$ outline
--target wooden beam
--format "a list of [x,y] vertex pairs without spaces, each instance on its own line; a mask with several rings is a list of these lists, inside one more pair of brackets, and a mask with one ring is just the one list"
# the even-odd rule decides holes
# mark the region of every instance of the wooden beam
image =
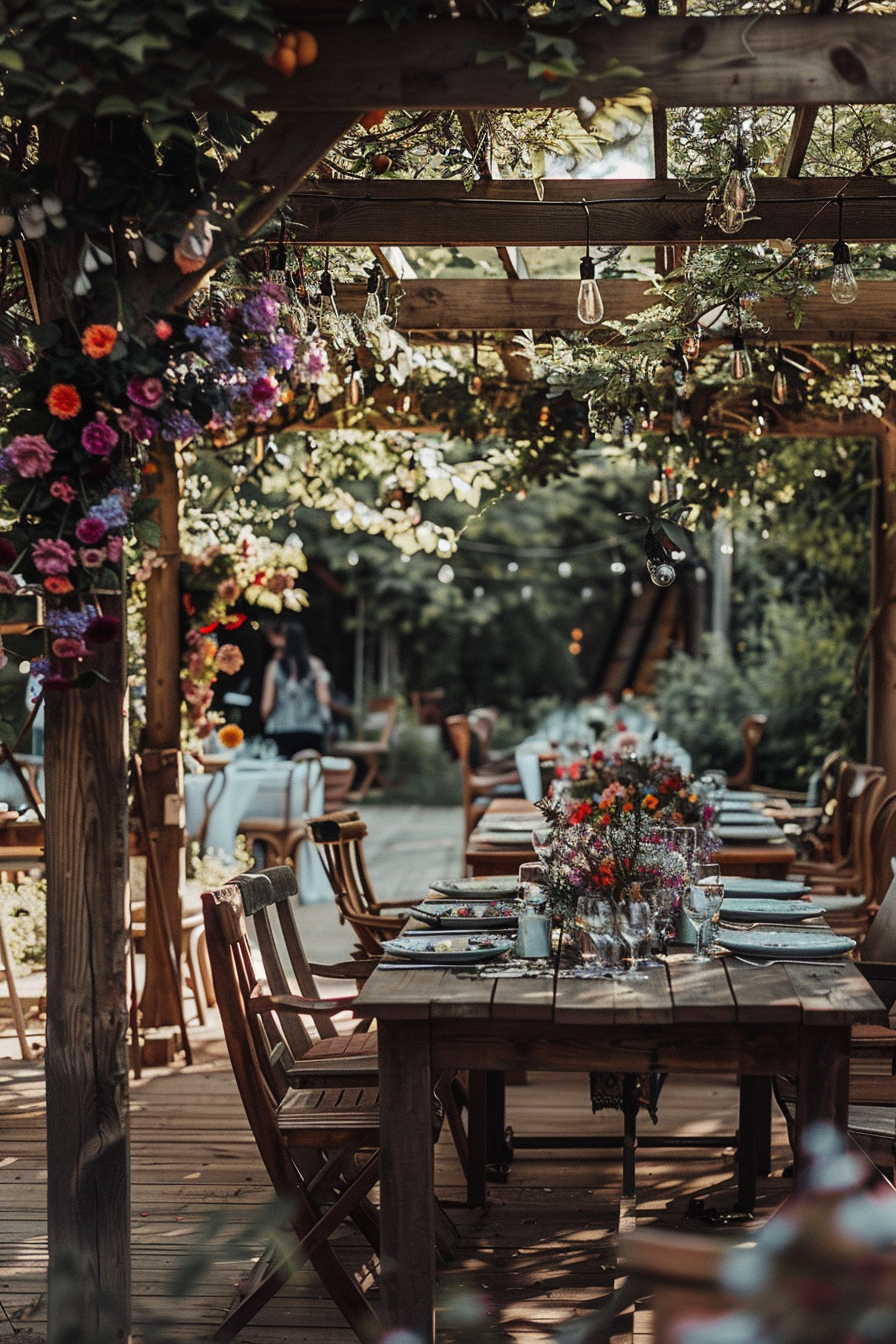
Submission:
[[[348,25],[319,18],[321,12],[285,4],[278,9],[292,23],[311,29],[320,45],[318,60],[289,79],[258,62],[251,70],[265,89],[251,97],[256,110],[299,111],[354,107],[416,110],[575,106],[582,96],[592,99],[642,86],[650,89],[658,106],[723,106],[881,103],[896,101],[896,16],[875,14],[799,15],[628,19],[614,25],[602,19],[584,23],[572,33],[583,61],[582,71],[563,92],[543,102],[541,83],[526,78],[525,68],[508,70],[502,57],[480,65],[476,51],[512,51],[524,31],[515,25],[463,19],[428,20],[393,30],[383,23]],[[609,61],[639,70],[636,78],[621,79],[606,75]]]
[[799,177],[815,125],[820,105],[805,105],[795,109],[795,115],[789,140],[782,160],[781,177],[794,179]]
[[[49,1250],[49,1314],[58,1331],[71,1321],[76,1284],[82,1284],[80,1324],[87,1338],[129,1338],[130,1288],[126,948],[127,796],[125,640],[110,643],[95,655],[101,677],[92,685],[47,693],[45,747],[46,789],[47,961],[47,1211]],[[124,619],[122,594],[103,599],[104,613]]]
[[[450,280],[405,281],[399,313],[398,330],[437,333],[443,338],[454,332],[532,330],[538,333],[560,330],[583,330],[576,316],[578,280],[536,280],[514,281],[498,279]],[[784,299],[770,298],[755,306],[759,317],[770,329],[769,339],[796,345],[848,341],[853,334],[858,343],[896,343],[893,314],[896,303],[896,282],[860,282],[858,301],[849,306],[837,305],[826,292],[807,298],[801,327],[796,331]],[[658,301],[642,280],[611,280],[600,283],[607,318],[620,319],[653,306]],[[366,294],[364,285],[337,285],[338,307],[349,312],[361,312]],[[615,333],[605,327],[590,328],[599,339],[616,339]]]
[[530,181],[480,181],[467,193],[461,181],[342,181],[306,186],[291,195],[291,204],[298,226],[292,237],[303,244],[429,246],[570,246],[582,249],[584,242],[583,198],[590,204],[592,244],[599,246],[626,244],[652,246],[696,244],[701,241],[718,245],[800,237],[810,243],[837,239],[837,195],[845,197],[844,227],[849,242],[885,242],[893,240],[896,184],[887,178],[808,178],[797,181],[774,177],[753,179],[757,195],[756,214],[737,235],[727,235],[705,223],[706,195],[674,181],[634,180],[545,180],[543,201],[538,200]]

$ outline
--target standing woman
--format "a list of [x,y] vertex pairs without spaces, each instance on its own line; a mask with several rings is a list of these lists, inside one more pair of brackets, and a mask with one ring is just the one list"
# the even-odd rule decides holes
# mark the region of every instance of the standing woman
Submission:
[[265,735],[275,740],[279,756],[289,759],[301,750],[310,749],[323,753],[325,732],[329,717],[330,694],[327,678],[313,667],[306,634],[302,625],[277,622],[266,628],[266,635],[272,650],[272,656],[265,669],[260,708]]

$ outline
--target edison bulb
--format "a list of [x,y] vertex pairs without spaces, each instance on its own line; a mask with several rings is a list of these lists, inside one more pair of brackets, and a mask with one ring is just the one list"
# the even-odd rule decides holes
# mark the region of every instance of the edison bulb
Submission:
[[771,388],[771,399],[774,404],[779,405],[785,404],[788,398],[789,392],[786,375],[782,367],[778,366],[775,370],[773,377]]
[[831,296],[834,301],[840,304],[848,304],[855,301],[858,291],[858,286],[851,265],[851,256],[849,247],[841,238],[833,247],[833,273],[831,283]]
[[586,325],[596,325],[602,321],[604,314],[604,304],[595,277],[595,269],[593,260],[588,256],[581,258],[580,267],[580,286],[578,295],[577,314],[580,321]]
[[734,336],[732,343],[732,350],[728,366],[729,377],[733,380],[738,381],[752,377],[752,363],[742,335],[738,332]]
[[647,560],[647,569],[650,579],[655,586],[662,588],[669,587],[676,579],[676,570],[674,565],[667,561],[661,561]]
[[754,208],[756,201],[755,190],[752,183],[749,166],[739,166],[745,162],[742,157],[736,156],[735,161],[726,179],[721,195],[722,204],[725,211],[735,211],[744,214]]
[[381,314],[379,298],[377,292],[375,291],[368,291],[366,298],[362,316],[362,321],[369,324],[379,321]]

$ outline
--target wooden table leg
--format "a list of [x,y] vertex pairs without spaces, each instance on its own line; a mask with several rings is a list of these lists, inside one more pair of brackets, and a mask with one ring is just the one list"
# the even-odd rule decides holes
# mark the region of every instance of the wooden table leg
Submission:
[[488,1073],[481,1070],[469,1070],[468,1130],[467,1202],[470,1207],[482,1207],[487,1199],[486,1174],[488,1139]]
[[489,1070],[486,1075],[487,1134],[486,1147],[486,1165],[499,1173],[506,1168],[505,1143],[504,1137],[506,1124],[505,1111],[505,1075],[503,1071]]
[[771,1172],[772,1087],[772,1079],[768,1076],[759,1076],[755,1078],[756,1092],[756,1113],[757,1117],[756,1148],[757,1176],[768,1177]]
[[755,1076],[741,1075],[739,1082],[739,1108],[737,1161],[738,1179],[738,1192],[737,1205],[739,1209],[752,1212],[755,1207],[759,1149],[759,1129],[761,1125],[761,1101],[759,1084],[764,1081]]
[[806,1165],[802,1149],[802,1137],[808,1126],[817,1121],[827,1121],[845,1133],[848,1118],[850,1026],[825,1027],[804,1025],[801,1029],[795,1131],[795,1170],[798,1183]]
[[435,1257],[434,1252],[434,1194],[429,1021],[380,1019],[378,1023],[379,1086],[381,1121],[381,1295],[384,1329],[413,1331],[426,1344],[431,1344],[434,1334]]

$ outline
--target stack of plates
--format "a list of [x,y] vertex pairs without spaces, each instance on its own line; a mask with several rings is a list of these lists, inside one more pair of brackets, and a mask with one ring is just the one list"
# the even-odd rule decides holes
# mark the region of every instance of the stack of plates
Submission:
[[502,897],[512,897],[516,894],[518,883],[516,876],[498,876],[451,879],[440,879],[429,883],[429,890],[451,898],[462,897],[471,897],[490,900]]
[[776,824],[760,817],[758,823],[746,825],[731,825],[724,823],[713,825],[713,834],[720,840],[724,842],[743,842],[747,843],[771,841],[782,841],[786,838],[783,830]]
[[739,898],[726,896],[721,907],[721,918],[730,922],[755,923],[796,923],[823,915],[824,908],[799,899],[793,900],[769,898]]
[[723,948],[748,958],[774,960],[813,960],[841,956],[852,950],[856,945],[854,940],[833,933],[829,930],[784,929],[743,931],[735,931],[719,928],[717,941]]
[[724,876],[722,880],[727,896],[742,898],[751,897],[789,899],[795,899],[808,893],[810,888],[799,882],[794,882],[778,879],[731,876]]

